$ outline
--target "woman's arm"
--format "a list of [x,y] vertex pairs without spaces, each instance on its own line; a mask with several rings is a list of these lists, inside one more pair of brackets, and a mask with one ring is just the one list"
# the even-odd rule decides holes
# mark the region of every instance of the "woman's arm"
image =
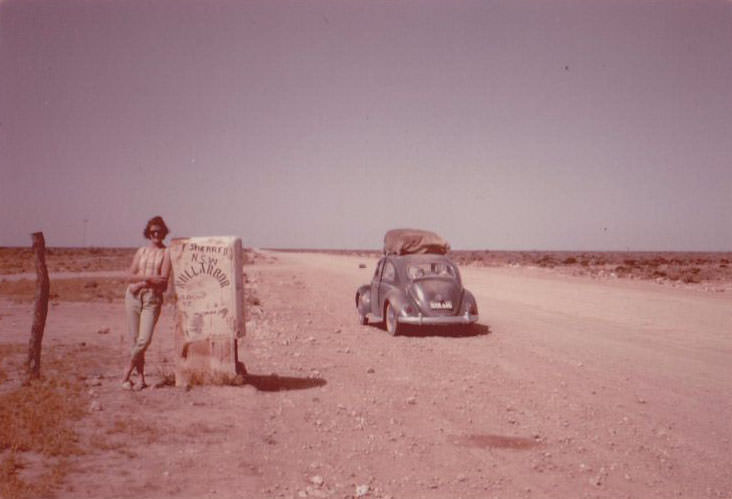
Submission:
[[164,252],[163,259],[161,266],[161,275],[147,276],[146,282],[154,286],[159,287],[161,291],[166,291],[171,271],[171,263],[169,251],[166,247]]
[[145,280],[143,276],[139,275],[139,263],[141,256],[142,248],[138,248],[133,258],[133,260],[129,268],[125,277],[125,280],[129,283],[135,284]]
[[141,256],[142,248],[139,248],[134,255],[133,260],[129,268],[124,280],[130,284],[129,289],[134,295],[147,285],[144,277],[139,275],[139,263]]
[[140,261],[143,249],[141,247],[136,253],[132,263],[128,270],[126,277],[126,281],[130,283],[132,292],[135,293],[141,289],[146,287],[158,289],[163,292],[167,287],[168,280],[171,270],[171,263],[168,249],[164,249],[163,260],[161,264],[161,274],[144,274],[140,272]]

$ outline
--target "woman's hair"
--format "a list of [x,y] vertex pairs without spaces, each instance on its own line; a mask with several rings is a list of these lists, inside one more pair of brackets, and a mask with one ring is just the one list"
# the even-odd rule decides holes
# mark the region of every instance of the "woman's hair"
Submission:
[[162,217],[160,216],[155,216],[148,221],[143,232],[145,238],[149,239],[151,235],[150,232],[150,226],[157,225],[161,227],[163,232],[163,240],[169,232],[169,230]]

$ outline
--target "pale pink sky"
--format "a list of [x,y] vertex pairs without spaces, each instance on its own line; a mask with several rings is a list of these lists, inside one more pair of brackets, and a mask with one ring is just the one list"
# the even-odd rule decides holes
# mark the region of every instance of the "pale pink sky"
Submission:
[[0,245],[29,245],[31,232],[42,229],[50,246],[131,246],[139,244],[146,219],[160,213],[176,235],[240,235],[247,246],[377,248],[386,229],[408,225],[439,231],[457,248],[518,249],[732,250],[732,1],[559,0],[515,1],[144,1],[0,0]]

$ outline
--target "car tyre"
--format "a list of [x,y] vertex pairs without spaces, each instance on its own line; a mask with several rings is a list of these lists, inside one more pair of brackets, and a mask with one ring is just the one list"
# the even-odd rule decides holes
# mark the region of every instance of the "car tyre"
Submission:
[[368,317],[361,312],[362,307],[361,306],[362,296],[359,294],[357,298],[357,307],[358,321],[360,325],[367,325],[368,323]]
[[397,312],[395,308],[389,303],[387,303],[384,320],[386,329],[388,333],[392,336],[397,336],[400,332],[401,329],[397,317]]

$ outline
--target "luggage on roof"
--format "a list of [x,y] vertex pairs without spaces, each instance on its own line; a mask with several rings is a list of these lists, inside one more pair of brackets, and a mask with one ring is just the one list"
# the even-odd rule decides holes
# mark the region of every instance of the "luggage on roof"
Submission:
[[440,236],[434,232],[416,229],[393,229],[386,233],[384,239],[384,253],[388,255],[423,254],[429,253],[434,254],[445,254],[449,251],[450,247],[448,242]]

